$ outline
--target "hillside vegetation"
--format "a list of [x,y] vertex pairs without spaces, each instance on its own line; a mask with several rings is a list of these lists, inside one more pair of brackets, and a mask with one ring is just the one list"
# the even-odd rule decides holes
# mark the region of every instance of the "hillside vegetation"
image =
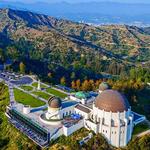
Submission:
[[65,20],[59,20],[45,15],[37,14],[29,12],[20,11],[8,9],[0,9],[0,19],[1,23],[0,28],[1,33],[5,35],[11,40],[18,40],[22,37],[29,41],[32,41],[36,49],[40,50],[43,55],[55,50],[58,49],[63,52],[63,50],[67,52],[70,47],[75,51],[91,51],[97,49],[102,53],[104,49],[104,55],[106,55],[108,50],[118,54],[136,57],[137,56],[141,57],[137,59],[143,59],[145,52],[149,54],[150,42],[150,36],[148,28],[139,28],[134,26],[120,25],[115,25],[103,26],[97,27],[84,24],[81,24]]
[[[97,27],[84,24],[77,23],[66,20],[58,19],[48,16],[34,13],[26,11],[21,11],[9,9],[0,9],[0,52],[1,56],[0,61],[3,62],[9,58],[13,60],[13,69],[18,70],[17,66],[20,61],[23,61],[27,67],[27,72],[33,72],[41,75],[46,77],[49,72],[56,76],[54,81],[58,82],[60,78],[64,76],[68,79],[70,79],[71,74],[75,73],[75,77],[77,80],[80,76],[80,79],[93,78],[99,78],[101,72],[104,72],[114,74],[119,74],[125,70],[128,71],[128,68],[141,64],[142,61],[146,67],[149,65],[150,51],[150,39],[149,28],[140,28],[132,26],[122,25],[117,25],[101,26]],[[110,70],[116,70],[113,72]]]

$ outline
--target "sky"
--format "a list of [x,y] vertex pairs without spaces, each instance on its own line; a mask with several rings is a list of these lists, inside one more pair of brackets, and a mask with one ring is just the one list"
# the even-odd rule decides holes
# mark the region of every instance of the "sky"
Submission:
[[63,1],[71,3],[84,2],[93,2],[91,1],[100,2],[104,2],[109,1],[114,2],[118,2],[125,3],[123,2],[128,3],[150,3],[150,0],[0,0],[0,1],[15,2],[31,3],[32,3],[41,1],[40,2],[52,3],[50,2],[62,2]]

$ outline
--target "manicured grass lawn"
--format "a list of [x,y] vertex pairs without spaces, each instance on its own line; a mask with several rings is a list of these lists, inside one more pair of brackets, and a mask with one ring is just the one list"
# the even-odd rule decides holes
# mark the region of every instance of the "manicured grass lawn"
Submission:
[[64,98],[68,95],[61,92],[51,88],[48,88],[47,91],[49,93],[61,98]]
[[[38,86],[38,82],[35,82],[31,85],[37,88]],[[40,84],[41,88],[46,88],[48,87],[42,84]]]
[[44,105],[45,105],[45,103],[37,99],[30,95],[25,93],[18,89],[14,89],[14,93],[15,99],[16,101],[25,105],[30,105],[32,107],[38,107]]
[[134,135],[138,134],[149,129],[148,125],[145,123],[141,123],[139,124],[134,127],[133,134]]
[[40,91],[34,91],[36,92],[31,92],[34,94],[40,97],[48,100],[51,95]]
[[29,86],[21,86],[21,88],[27,91],[32,91],[33,89],[33,87]]

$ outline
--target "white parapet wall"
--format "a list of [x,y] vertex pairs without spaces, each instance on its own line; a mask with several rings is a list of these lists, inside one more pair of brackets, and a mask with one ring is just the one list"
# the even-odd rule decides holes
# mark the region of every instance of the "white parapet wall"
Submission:
[[70,135],[74,132],[78,130],[83,127],[84,127],[84,120],[83,119],[81,120],[77,123],[76,124],[71,126],[72,127],[65,127],[63,124],[63,131],[65,136],[69,136]]
[[51,141],[52,139],[55,140],[62,135],[63,135],[63,128],[59,128],[55,130],[52,134],[50,138]]
[[89,120],[85,120],[84,124],[85,128],[89,129],[87,130],[92,130],[96,133],[98,133],[98,129],[99,125]]

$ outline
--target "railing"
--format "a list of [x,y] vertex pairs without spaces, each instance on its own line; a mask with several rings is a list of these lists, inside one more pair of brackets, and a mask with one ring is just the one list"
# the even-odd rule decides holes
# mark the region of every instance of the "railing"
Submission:
[[42,133],[41,134],[45,133],[43,134],[47,134],[48,131],[44,129],[44,128],[40,126],[35,122],[34,122],[30,119],[23,115],[19,112],[13,109],[9,111],[11,112],[10,113],[13,115],[15,115],[15,117],[18,117],[24,121],[25,121],[25,123],[29,125],[33,128],[37,130],[38,128],[38,132]]

